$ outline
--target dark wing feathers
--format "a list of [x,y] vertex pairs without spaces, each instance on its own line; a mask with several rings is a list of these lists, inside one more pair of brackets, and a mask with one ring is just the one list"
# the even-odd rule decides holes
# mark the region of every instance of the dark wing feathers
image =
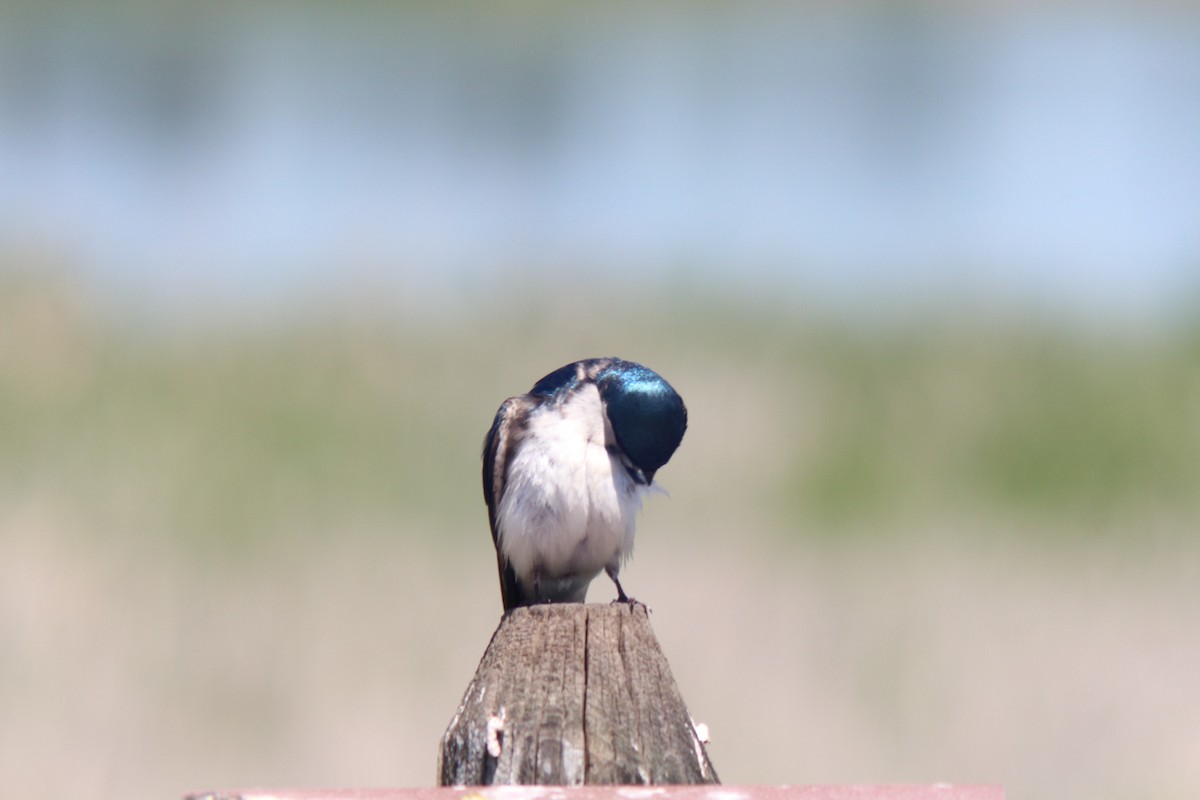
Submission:
[[505,610],[521,604],[522,593],[514,572],[502,555],[498,540],[497,515],[505,491],[509,464],[522,439],[529,414],[538,402],[526,395],[507,399],[501,406],[485,439],[483,453],[483,490],[488,512],[493,541],[496,546],[498,568],[503,602]]

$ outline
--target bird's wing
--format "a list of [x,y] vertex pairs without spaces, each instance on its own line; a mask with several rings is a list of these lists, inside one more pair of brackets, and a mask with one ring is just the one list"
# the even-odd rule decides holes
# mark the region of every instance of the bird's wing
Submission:
[[499,540],[497,520],[500,505],[506,489],[509,464],[517,450],[524,435],[525,423],[531,410],[537,405],[537,401],[527,395],[509,398],[502,404],[485,439],[483,451],[483,494],[487,505],[492,537],[496,549],[503,604],[506,611],[521,604],[521,591],[514,572],[503,555]]

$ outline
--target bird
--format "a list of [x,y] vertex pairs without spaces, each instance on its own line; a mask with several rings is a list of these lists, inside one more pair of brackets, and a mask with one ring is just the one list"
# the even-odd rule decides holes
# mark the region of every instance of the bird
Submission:
[[504,611],[540,603],[584,602],[590,583],[603,569],[617,587],[617,602],[631,602],[618,580],[619,569],[632,552],[637,513],[647,492],[662,491],[653,481],[658,470],[669,461],[681,442],[687,427],[687,410],[681,397],[662,376],[641,364],[613,357],[578,360],[543,376],[527,394],[510,397],[500,405],[483,446],[483,491],[496,552]]

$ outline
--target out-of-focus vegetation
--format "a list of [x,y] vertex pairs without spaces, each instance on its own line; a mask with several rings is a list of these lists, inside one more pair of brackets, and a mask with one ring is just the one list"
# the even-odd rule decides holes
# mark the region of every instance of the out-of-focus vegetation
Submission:
[[[441,305],[386,287],[269,310],[204,308],[203,313],[132,315],[74,279],[26,273],[0,283],[0,636],[7,644],[0,658],[0,797],[167,797],[221,785],[424,785],[432,780],[436,744],[500,612],[494,563],[479,486],[480,440],[498,404],[556,366],[586,355],[621,354],[660,369],[688,401],[691,427],[679,452],[658,477],[672,495],[648,500],[624,585],[655,608],[655,627],[693,713],[715,732],[710,752],[725,781],[736,783],[1000,782],[1015,796],[1054,798],[1193,797],[1200,782],[1192,763],[1200,714],[1191,686],[1200,654],[1200,563],[1194,538],[1200,479],[1200,347],[1187,326],[1119,333],[1032,316],[952,310],[857,322],[781,299],[739,302],[696,288],[617,296],[578,290]],[[599,580],[590,599],[608,599]]]
[[562,362],[604,352],[647,361],[668,374],[693,407],[691,440],[703,441],[702,458],[683,451],[680,459],[725,493],[718,502],[749,508],[789,535],[882,535],[927,523],[996,516],[1040,519],[1066,536],[1085,533],[1137,538],[1137,519],[1193,519],[1200,508],[1200,351],[1194,329],[1112,333],[1022,316],[975,319],[949,312],[866,325],[783,305],[722,306],[704,295],[651,294],[601,306],[552,297],[515,309],[511,297],[447,318],[343,300],[316,302],[270,318],[137,324],[105,312],[80,285],[10,278],[1,290],[0,473],[9,496],[48,491],[73,504],[107,535],[168,537],[198,548],[237,548],[276,538],[314,535],[346,517],[477,520],[474,472],[465,477],[495,405]]

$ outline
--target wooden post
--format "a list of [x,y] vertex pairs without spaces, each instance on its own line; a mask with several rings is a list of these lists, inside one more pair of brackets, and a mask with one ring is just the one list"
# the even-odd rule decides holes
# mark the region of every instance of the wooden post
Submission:
[[503,617],[444,736],[438,760],[438,785],[538,784],[551,785],[608,784],[694,784],[719,782],[653,633],[644,605],[547,604],[514,609]]

